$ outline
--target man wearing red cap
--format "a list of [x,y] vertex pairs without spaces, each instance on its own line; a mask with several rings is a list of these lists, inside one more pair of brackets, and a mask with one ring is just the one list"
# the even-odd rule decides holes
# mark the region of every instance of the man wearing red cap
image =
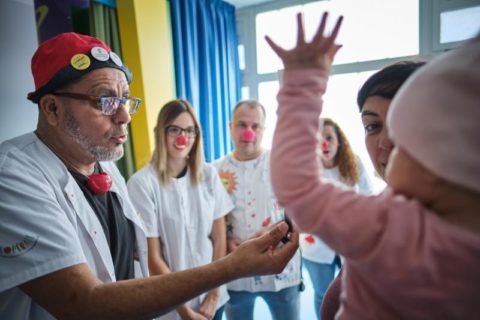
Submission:
[[123,144],[127,138],[127,126],[140,103],[140,99],[129,97],[129,84],[132,77],[129,70],[112,50],[98,39],[73,33],[64,33],[41,44],[32,58],[32,71],[36,89],[27,98],[39,105],[39,117],[36,131],[5,142],[0,145],[0,309],[0,319],[34,319],[71,318],[92,319],[123,318],[144,318],[161,314],[204,291],[242,276],[280,272],[297,249],[299,235],[291,233],[291,241],[277,248],[279,241],[287,232],[287,224],[279,224],[267,235],[248,242],[233,254],[211,264],[194,269],[162,276],[139,279],[134,278],[147,276],[146,240],[141,223],[128,197],[124,180],[112,162],[123,156]]

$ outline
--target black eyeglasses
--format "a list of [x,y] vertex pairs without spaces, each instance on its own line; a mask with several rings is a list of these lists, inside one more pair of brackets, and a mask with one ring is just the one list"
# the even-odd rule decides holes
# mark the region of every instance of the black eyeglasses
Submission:
[[129,114],[134,114],[137,110],[142,100],[138,98],[122,97],[101,97],[82,94],[77,93],[63,92],[55,92],[52,94],[80,100],[85,100],[95,102],[97,107],[99,108],[104,115],[114,115],[121,106],[125,106]]
[[178,126],[174,125],[170,125],[166,127],[166,131],[167,135],[177,137],[175,136],[179,136],[182,132],[185,132],[185,135],[189,137],[193,137],[197,135],[198,133],[198,128],[191,126],[186,128],[182,128]]

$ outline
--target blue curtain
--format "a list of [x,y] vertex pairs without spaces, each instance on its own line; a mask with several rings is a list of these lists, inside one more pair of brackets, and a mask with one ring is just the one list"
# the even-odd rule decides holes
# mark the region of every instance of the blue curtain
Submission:
[[228,125],[230,121],[231,110],[240,97],[241,84],[238,60],[236,24],[234,6],[220,0],[171,0],[171,9],[177,96],[191,102],[196,111],[203,130],[205,157],[209,162],[223,156],[232,150],[232,145],[229,135]]

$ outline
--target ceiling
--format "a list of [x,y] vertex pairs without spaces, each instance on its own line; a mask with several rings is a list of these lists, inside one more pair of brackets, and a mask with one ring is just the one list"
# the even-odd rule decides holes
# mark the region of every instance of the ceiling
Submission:
[[274,1],[272,0],[223,0],[235,6],[236,8],[237,9],[249,6],[251,6],[267,2]]

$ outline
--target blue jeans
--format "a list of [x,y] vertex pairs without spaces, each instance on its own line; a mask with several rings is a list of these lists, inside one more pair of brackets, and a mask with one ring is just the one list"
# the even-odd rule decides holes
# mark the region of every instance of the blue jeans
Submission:
[[215,313],[213,318],[211,319],[214,320],[220,320],[222,319],[225,307],[225,305],[221,307],[222,308],[217,309],[216,313]]
[[313,261],[302,258],[302,263],[306,268],[310,276],[314,291],[314,308],[318,319],[321,320],[320,311],[320,307],[322,303],[325,293],[329,285],[332,281],[334,279],[336,267],[341,265],[340,259],[339,260],[338,255],[331,264],[326,264],[314,262]]
[[300,297],[299,284],[291,287],[283,289],[277,292],[271,292],[267,291],[259,292],[235,291],[229,291],[230,298],[225,307],[225,311],[228,320],[253,320],[254,308],[255,301],[257,297],[263,298],[267,305],[271,313],[273,320],[300,320]]

